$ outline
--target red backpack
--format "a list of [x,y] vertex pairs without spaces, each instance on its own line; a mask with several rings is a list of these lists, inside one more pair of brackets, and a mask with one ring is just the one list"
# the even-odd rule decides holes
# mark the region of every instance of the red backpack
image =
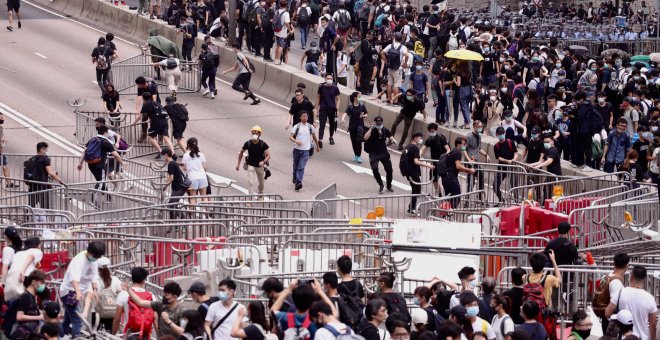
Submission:
[[[140,339],[149,339],[155,317],[153,309],[147,308],[143,308],[139,306],[129,298],[128,303],[128,320],[124,329],[124,333],[130,331],[135,333],[139,332]],[[152,301],[152,294],[149,292],[140,292],[134,291],[135,294],[143,300]]]
[[544,311],[547,307],[544,295],[544,286],[546,279],[546,275],[545,272],[542,276],[540,281],[536,283],[531,283],[529,280],[529,276],[527,274],[526,283],[523,287],[523,303],[529,301],[535,301],[538,305],[540,311]]

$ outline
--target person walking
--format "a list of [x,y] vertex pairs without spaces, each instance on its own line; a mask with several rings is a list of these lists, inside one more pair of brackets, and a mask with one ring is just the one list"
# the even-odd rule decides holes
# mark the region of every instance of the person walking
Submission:
[[[423,157],[427,149],[430,149],[431,159],[435,160],[439,160],[442,155],[450,152],[451,150],[445,136],[437,133],[439,126],[437,123],[431,123],[427,125],[428,137],[420,151],[420,155]],[[435,191],[440,196],[439,178],[440,176],[438,166],[431,171],[432,182]]]
[[287,122],[285,126],[285,130],[291,129],[291,126],[298,124],[300,121],[299,116],[300,112],[304,111],[308,113],[308,120],[314,123],[314,105],[310,101],[304,94],[304,91],[301,87],[295,90],[294,98],[292,98],[292,102],[289,111],[289,115],[287,118]]
[[66,185],[51,165],[51,160],[47,155],[49,145],[45,142],[39,142],[36,146],[37,154],[29,159],[25,164],[24,178],[27,182],[29,196],[28,201],[29,206],[33,208],[50,209],[50,193],[44,192],[52,187],[47,184],[49,177],[56,181],[62,185]]
[[[107,155],[111,154],[115,161],[114,165],[120,167],[125,164],[122,158],[109,138],[109,130],[106,125],[102,125],[96,128],[97,132],[97,136],[89,140],[77,166],[78,171],[82,171],[83,163],[86,162],[89,169],[96,181],[95,189],[104,191],[108,189],[103,181],[106,176],[107,160]],[[92,193],[92,199],[91,204],[98,209],[98,204],[97,200],[99,192]],[[107,202],[110,202],[110,196],[106,196]]]
[[176,140],[180,150],[186,150],[186,144],[183,135],[187,126],[187,122],[189,119],[189,115],[186,106],[175,102],[175,98],[168,96],[166,99],[166,104],[164,107],[164,109],[167,113],[172,125],[172,137]]
[[[167,113],[160,103],[152,100],[152,94],[149,92],[143,92],[142,97],[143,104],[140,111],[141,115],[138,115],[131,126],[137,125],[138,123],[148,121],[149,125],[147,132],[149,143],[156,148],[159,154],[162,150],[157,138],[159,135],[170,150],[173,150],[174,148],[169,137],[167,119],[168,115]],[[155,159],[162,159],[160,154]]]
[[633,325],[633,333],[642,340],[655,340],[657,328],[657,314],[658,310],[655,301],[655,297],[644,288],[647,281],[647,269],[643,266],[639,265],[635,265],[632,270],[630,277],[630,285],[621,290],[618,297],[612,299],[612,303],[618,306],[618,310],[628,310],[632,313]]
[[[500,126],[496,128],[496,135],[498,139],[498,143],[494,147],[494,154],[499,164],[512,165],[518,158],[517,149],[513,140],[506,138],[506,133],[503,127]],[[498,198],[499,202],[504,202],[500,188],[501,188],[501,182],[509,176],[511,188],[516,187],[515,176],[508,174],[506,165],[497,168],[498,169],[493,187],[494,192]]]
[[[463,137],[459,137],[454,141],[455,147],[448,155],[446,160],[447,164],[447,174],[442,179],[442,184],[445,192],[445,196],[457,196],[461,194],[461,188],[458,176],[461,171],[472,175],[476,173],[475,169],[466,167],[461,161],[462,157],[466,150],[467,146],[467,140]],[[457,197],[451,200],[451,207],[456,209],[460,203],[460,197]]]
[[360,92],[357,91],[352,93],[349,99],[350,102],[346,110],[341,119],[342,124],[345,124],[345,120],[346,116],[349,116],[348,130],[350,137],[354,154],[353,162],[362,163],[361,155],[362,151],[362,143],[364,135],[364,118],[366,118],[368,114],[366,107],[363,103]]
[[399,93],[399,87],[402,82],[401,70],[400,69],[402,65],[408,64],[408,49],[403,44],[402,35],[399,31],[394,34],[394,42],[384,48],[380,53],[381,65],[379,77],[383,79],[383,70],[387,68],[387,97],[388,103],[393,103],[393,97]]
[[296,10],[296,14],[297,24],[300,31],[301,47],[304,51],[306,49],[308,33],[309,33],[309,26],[311,22],[312,11],[308,4],[309,0],[302,0],[301,6]]
[[396,130],[399,124],[403,121],[404,125],[402,138],[399,140],[398,149],[400,151],[404,149],[404,144],[406,141],[409,131],[412,126],[415,117],[418,112],[422,114],[425,121],[427,117],[424,102],[415,96],[415,91],[411,89],[406,90],[405,96],[402,100],[402,107],[393,124],[391,129],[393,139],[396,132]]
[[182,158],[183,169],[187,177],[191,184],[187,191],[190,198],[190,203],[194,205],[196,201],[193,196],[200,195],[205,196],[209,185],[206,171],[207,165],[207,161],[204,154],[200,150],[197,138],[193,137],[186,141],[186,151]]
[[224,70],[221,74],[222,76],[239,68],[239,73],[232,85],[232,89],[245,94],[243,100],[252,99],[253,101],[250,105],[257,105],[262,101],[253,94],[250,90],[249,87],[251,79],[251,75],[255,72],[254,66],[241,51],[241,44],[235,41],[233,48],[236,55],[236,61],[231,68]]
[[12,30],[13,32],[13,14],[15,14],[17,18],[17,23],[19,30],[22,26],[19,10],[20,10],[20,0],[7,0],[6,3],[7,6],[8,22],[7,30],[11,32]]
[[294,187],[296,191],[299,191],[303,186],[304,169],[309,158],[314,149],[314,144],[311,143],[312,139],[315,144],[315,151],[320,153],[320,142],[316,135],[314,126],[310,123],[308,123],[308,115],[306,111],[300,111],[300,122],[294,126],[290,132],[289,140],[294,143],[293,152],[293,172],[292,172]]
[[202,72],[201,81],[201,85],[204,90],[202,96],[204,97],[208,96],[212,99],[214,99],[217,92],[215,81],[217,70],[216,62],[219,61],[219,55],[213,52],[206,43],[201,44],[202,51],[199,56],[199,61],[201,68]]
[[243,168],[248,172],[248,176],[249,194],[263,194],[265,179],[270,176],[270,171],[266,168],[270,159],[270,152],[268,144],[260,138],[261,137],[263,130],[260,126],[256,125],[251,128],[252,137],[250,141],[246,141],[239,152],[238,159],[236,167],[236,171],[239,171],[240,165],[244,155],[246,158]]
[[319,85],[317,96],[317,102],[315,108],[317,110],[320,122],[319,129],[319,148],[323,147],[322,139],[323,140],[326,123],[329,119],[329,136],[330,134],[329,142],[331,146],[335,144],[333,137],[337,127],[337,112],[340,102],[340,92],[338,88],[334,83],[332,74],[326,74],[324,83]]
[[279,0],[279,8],[275,11],[273,19],[273,28],[276,41],[275,60],[278,65],[281,64],[283,59],[284,63],[287,63],[287,54],[285,50],[287,49],[289,36],[293,34],[293,26],[291,22],[290,15],[287,10],[287,6],[288,4],[286,0]]
[[390,131],[384,127],[383,119],[381,115],[374,118],[374,122],[364,135],[364,148],[369,156],[369,162],[375,179],[379,186],[379,193],[382,194],[385,188],[379,170],[378,164],[382,162],[386,175],[387,192],[393,192],[392,185],[393,173],[391,159],[390,155],[387,149],[387,143],[393,143],[393,138]]
[[159,66],[165,69],[165,72],[164,72],[168,87],[168,89],[171,93],[171,96],[175,98],[177,93],[179,84],[182,76],[182,72],[180,67],[181,61],[172,54],[169,54],[167,58],[161,61],[151,64],[152,66],[157,67]]
[[170,197],[167,203],[170,205],[170,219],[175,219],[177,214],[177,207],[173,204],[179,202],[181,198],[186,192],[188,188],[184,184],[185,176],[178,163],[174,159],[174,154],[171,148],[165,147],[160,151],[160,155],[165,162],[167,169],[167,179],[161,190],[164,191],[171,185],[171,190]]
[[[96,81],[101,90],[103,94],[106,90],[106,86],[110,83],[109,75],[111,68],[111,61],[116,58],[116,54],[110,46],[106,45],[106,40],[104,37],[100,37],[96,46],[91,53],[92,63],[96,64]],[[10,20],[11,22],[11,14],[9,14]]]
[[412,137],[412,139],[405,152],[400,157],[406,157],[407,167],[409,170],[405,176],[408,180],[412,189],[412,197],[407,212],[412,215],[416,215],[416,209],[417,197],[414,195],[421,194],[421,167],[426,167],[432,170],[436,167],[433,164],[421,161],[420,148],[424,143],[423,134],[420,132],[415,132]]
[[616,127],[609,133],[603,149],[603,153],[605,160],[603,171],[610,173],[617,171],[623,163],[627,154],[631,147],[631,141],[629,136],[626,132],[628,123],[624,117],[618,119]]

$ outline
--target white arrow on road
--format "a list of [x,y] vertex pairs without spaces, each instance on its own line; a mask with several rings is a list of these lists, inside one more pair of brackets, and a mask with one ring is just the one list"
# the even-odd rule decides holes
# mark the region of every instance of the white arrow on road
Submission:
[[230,184],[228,185],[235,189],[244,194],[249,194],[249,193],[248,189],[242,187],[236,184],[235,185],[236,181],[226,177],[208,172],[207,173],[207,174],[211,179],[217,183]]
[[[360,166],[345,162],[341,162],[348,167],[356,173],[361,174],[368,174],[372,176],[373,176],[373,172],[371,169]],[[411,191],[413,189],[409,185],[396,181],[392,180],[392,185],[403,190],[407,191]],[[386,181],[386,177],[385,177],[381,175],[381,177],[384,183]]]

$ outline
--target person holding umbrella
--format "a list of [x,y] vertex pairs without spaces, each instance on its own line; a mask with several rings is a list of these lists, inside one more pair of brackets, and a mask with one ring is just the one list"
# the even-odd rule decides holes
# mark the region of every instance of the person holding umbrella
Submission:
[[[472,75],[469,69],[469,65],[466,61],[483,61],[483,56],[479,53],[464,49],[448,51],[444,56],[447,58],[455,59],[463,61],[458,64],[458,70],[453,82],[458,88],[459,101],[464,120],[463,128],[470,129],[470,114],[469,105],[472,98]],[[458,128],[458,112],[454,110],[454,128]]]

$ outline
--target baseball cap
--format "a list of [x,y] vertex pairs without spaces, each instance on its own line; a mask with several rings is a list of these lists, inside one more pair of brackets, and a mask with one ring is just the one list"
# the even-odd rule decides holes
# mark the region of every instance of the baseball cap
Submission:
[[99,268],[100,267],[109,266],[111,262],[110,261],[107,257],[103,256],[97,260],[97,264]]
[[428,314],[424,309],[420,308],[413,308],[411,312],[411,318],[413,326],[419,324],[426,324],[428,321]]
[[383,122],[383,118],[382,116],[378,116],[376,117],[375,117],[374,121],[377,122]]
[[625,309],[620,311],[616,314],[611,316],[611,320],[615,320],[624,325],[632,325],[633,323],[633,318],[632,314],[629,310],[625,310]]
[[18,233],[17,229],[13,226],[9,226],[5,229],[4,234],[4,235],[11,238],[12,237],[14,237],[19,234]]
[[190,287],[188,290],[189,293],[193,293],[192,292],[196,293],[200,293],[204,294],[206,293],[206,289],[205,285],[201,282],[199,281],[195,281]]
[[500,126],[498,128],[497,126],[496,133],[497,135],[504,134],[505,132],[504,128]]
[[165,97],[167,98],[165,99],[167,103],[171,103],[175,102],[175,99],[171,96],[167,96],[169,97]]
[[536,126],[535,125],[532,129],[531,133],[539,133],[541,132],[540,127]]
[[448,310],[446,310],[446,314],[449,315],[453,315],[457,317],[463,317],[467,315],[467,311],[465,307],[461,305],[458,305]]
[[52,301],[49,301],[44,304],[44,310],[46,315],[50,318],[57,318],[59,314],[61,309],[60,305],[56,302]]

